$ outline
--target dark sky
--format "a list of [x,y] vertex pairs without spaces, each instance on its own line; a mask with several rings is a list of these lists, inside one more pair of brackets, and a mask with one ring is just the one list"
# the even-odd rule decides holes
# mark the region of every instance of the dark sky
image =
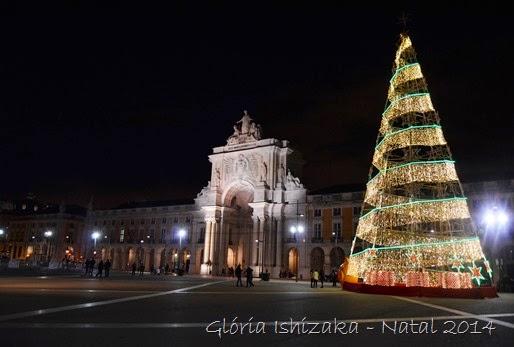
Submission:
[[23,197],[32,191],[39,199],[84,204],[94,195],[95,207],[110,207],[129,201],[194,198],[211,177],[208,157],[214,147],[225,145],[233,125],[246,110],[263,129],[263,136],[290,141],[290,145],[303,153],[306,162],[302,181],[310,191],[330,186],[366,182],[391,74],[393,59],[402,26],[398,24],[402,11],[409,16],[408,28],[445,134],[462,181],[514,177],[513,152],[514,43],[512,10],[491,5],[443,7],[431,4],[406,7],[392,5],[387,9],[324,2],[320,5],[292,5],[280,7],[232,7],[219,5],[188,7],[177,1],[173,7],[130,7],[122,2],[104,7],[78,2],[63,2],[51,7],[17,7],[15,2],[1,5],[0,98],[0,154],[2,158],[0,200]]

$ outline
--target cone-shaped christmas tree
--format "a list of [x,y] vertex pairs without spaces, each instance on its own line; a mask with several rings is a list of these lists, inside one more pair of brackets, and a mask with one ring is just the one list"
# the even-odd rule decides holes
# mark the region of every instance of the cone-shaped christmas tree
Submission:
[[438,114],[434,108],[428,89],[409,36],[402,33],[395,58],[385,111],[383,112],[362,210],[346,273],[345,282],[387,287],[416,287],[458,289],[469,289],[484,283],[490,269],[482,251],[476,228],[471,218],[464,193],[455,169],[455,165],[441,127]]

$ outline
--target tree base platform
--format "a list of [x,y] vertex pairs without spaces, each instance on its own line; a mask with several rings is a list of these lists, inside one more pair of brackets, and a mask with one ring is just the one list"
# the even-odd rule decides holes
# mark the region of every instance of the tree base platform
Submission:
[[368,294],[375,294],[401,296],[418,297],[431,297],[438,298],[442,297],[455,298],[480,299],[489,298],[494,298],[498,297],[495,287],[491,286],[477,287],[466,289],[455,289],[435,287],[418,287],[420,286],[408,287],[399,285],[393,286],[389,286],[371,285],[363,283],[355,283],[343,282],[343,289],[349,291]]

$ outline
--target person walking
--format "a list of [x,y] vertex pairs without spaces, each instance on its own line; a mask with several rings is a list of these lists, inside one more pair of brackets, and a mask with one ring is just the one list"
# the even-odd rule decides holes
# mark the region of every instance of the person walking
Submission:
[[137,263],[133,262],[132,267],[132,275],[135,275],[136,271],[136,264]]
[[85,264],[85,275],[88,276],[89,274],[89,269],[91,265],[91,260],[88,258],[87,257]]
[[103,264],[104,264],[102,260],[100,260],[100,262],[98,264],[98,270],[95,276],[96,277],[102,277],[103,269]]
[[332,275],[331,273],[332,279],[332,285],[333,287],[337,287],[337,275],[335,271],[336,270],[332,270]]
[[106,262],[105,261],[103,268],[104,266],[104,270],[105,276],[106,278],[110,276],[109,275],[111,264],[109,259],[107,259]]
[[325,276],[325,274],[323,268],[321,268],[319,272],[319,278],[321,286],[320,288],[324,288],[323,287]]
[[311,288],[314,288],[314,270],[312,269],[310,270],[311,284]]
[[243,287],[242,282],[242,269],[240,264],[238,264],[235,270],[235,274],[237,279],[236,283],[236,287],[240,287],[239,286]]
[[250,287],[254,286],[253,281],[253,269],[250,267],[249,266],[246,270],[246,287],[250,286]]
[[90,263],[89,272],[89,276],[92,277],[93,275],[95,263],[96,262],[94,258],[92,258]]

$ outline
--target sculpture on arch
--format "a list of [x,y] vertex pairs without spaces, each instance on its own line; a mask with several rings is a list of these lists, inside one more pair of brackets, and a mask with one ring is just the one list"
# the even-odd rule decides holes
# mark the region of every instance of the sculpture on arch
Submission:
[[241,134],[248,134],[250,131],[251,124],[255,124],[253,123],[251,123],[252,118],[249,115],[247,111],[248,110],[244,110],[244,114],[241,120],[240,120],[236,123],[241,123]]
[[260,125],[251,121],[253,120],[248,113],[249,112],[245,110],[242,118],[233,125],[234,132],[227,140],[228,145],[240,144],[254,141],[262,139],[262,129]]
[[294,177],[291,173],[291,172],[288,168],[288,172],[286,178],[286,188],[289,189],[299,188],[303,188],[303,184],[301,184],[300,180],[298,177]]

